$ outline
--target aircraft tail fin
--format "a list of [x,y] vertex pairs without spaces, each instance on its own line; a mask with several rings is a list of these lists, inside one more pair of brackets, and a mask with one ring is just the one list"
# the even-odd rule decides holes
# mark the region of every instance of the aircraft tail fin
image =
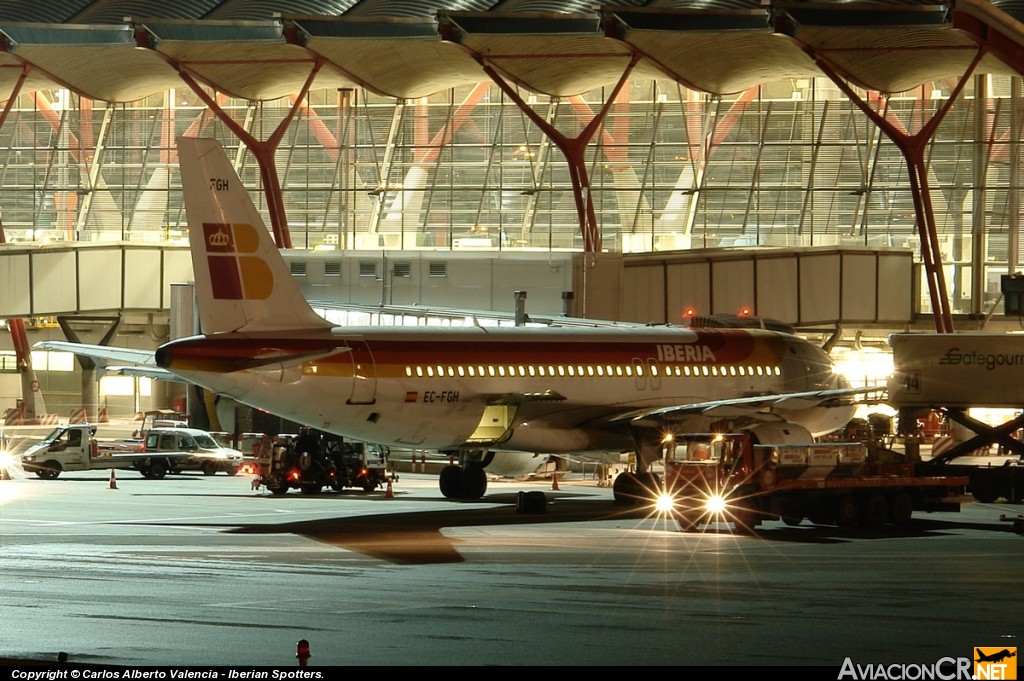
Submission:
[[188,224],[201,329],[204,334],[238,331],[274,331],[330,328],[331,324],[315,313],[292,278],[288,267],[219,142],[213,139],[181,137],[177,141],[185,206]]

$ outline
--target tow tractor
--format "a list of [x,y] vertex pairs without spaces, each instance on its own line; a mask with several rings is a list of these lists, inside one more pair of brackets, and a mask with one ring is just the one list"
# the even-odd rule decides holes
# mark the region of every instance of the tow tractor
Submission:
[[254,487],[264,486],[274,494],[285,494],[291,489],[298,489],[305,494],[318,494],[328,487],[338,492],[347,487],[360,487],[367,493],[398,480],[390,463],[390,452],[387,447],[361,442],[349,442],[340,437],[304,429],[296,438],[280,440],[259,460],[259,470],[254,481]]
[[732,522],[738,531],[751,531],[764,520],[781,520],[788,525],[798,525],[806,518],[817,524],[878,527],[887,523],[902,525],[910,522],[913,511],[960,511],[959,501],[969,482],[968,477],[919,475],[913,462],[900,462],[890,450],[875,450],[862,443],[758,444],[749,432],[722,434],[685,434],[667,444],[663,490],[681,527],[687,531],[707,522]]

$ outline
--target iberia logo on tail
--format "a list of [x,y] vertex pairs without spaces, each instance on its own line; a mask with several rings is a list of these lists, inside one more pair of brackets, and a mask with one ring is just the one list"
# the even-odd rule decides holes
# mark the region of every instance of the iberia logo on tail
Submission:
[[266,262],[256,254],[260,243],[259,235],[254,226],[242,223],[203,223],[203,228],[213,295],[214,299],[239,300],[260,300],[268,298],[273,290],[273,276]]

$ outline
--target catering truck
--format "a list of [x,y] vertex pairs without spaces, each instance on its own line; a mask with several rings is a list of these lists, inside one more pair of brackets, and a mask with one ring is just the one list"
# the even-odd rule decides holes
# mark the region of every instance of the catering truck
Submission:
[[178,451],[168,452],[126,451],[120,442],[113,442],[109,445],[102,445],[96,438],[96,425],[85,423],[77,423],[57,427],[39,442],[28,448],[22,455],[21,460],[24,470],[33,472],[41,479],[56,479],[63,471],[74,471],[120,469],[136,469],[146,478],[157,479],[165,477],[167,473],[178,468],[188,457],[187,453]]
[[960,511],[959,498],[966,493],[967,476],[921,475],[913,462],[902,461],[896,452],[874,448],[862,443],[758,444],[751,433],[741,432],[725,434],[689,434],[678,437],[666,452],[663,492],[671,498],[673,511],[683,529],[693,529],[703,522],[732,522],[739,531],[750,531],[765,520],[780,520],[795,526],[806,518],[817,524],[876,527],[889,523],[900,526],[910,521],[913,511]]

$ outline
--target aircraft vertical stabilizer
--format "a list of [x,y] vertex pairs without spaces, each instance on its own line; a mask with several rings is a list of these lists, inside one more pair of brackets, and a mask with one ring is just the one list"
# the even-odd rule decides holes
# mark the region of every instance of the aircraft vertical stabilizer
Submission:
[[202,332],[206,334],[237,331],[243,332],[331,328],[331,324],[315,313],[304,298],[251,200],[218,141],[211,139],[180,137],[177,142]]

